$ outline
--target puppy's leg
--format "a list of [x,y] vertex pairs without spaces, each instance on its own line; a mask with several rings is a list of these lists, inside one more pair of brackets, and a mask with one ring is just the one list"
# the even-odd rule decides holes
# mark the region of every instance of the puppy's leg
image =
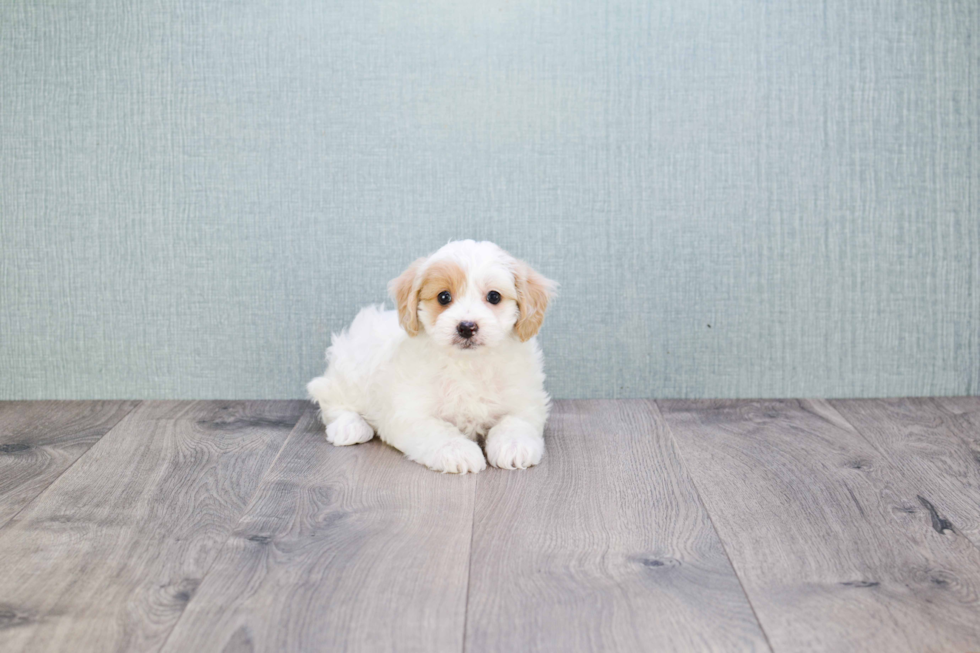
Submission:
[[485,446],[488,463],[496,467],[506,469],[523,469],[537,464],[541,461],[544,451],[544,440],[542,430],[524,419],[512,415],[506,417],[488,431]]
[[374,436],[374,430],[352,406],[346,395],[352,394],[349,388],[345,394],[343,387],[324,376],[312,380],[307,386],[310,397],[319,405],[321,418],[326,427],[326,440],[337,446],[343,446],[357,444],[369,441]]
[[343,446],[363,443],[372,439],[374,435],[374,430],[358,413],[350,411],[332,411],[330,416],[324,415],[330,420],[326,428],[326,439],[336,446]]
[[454,426],[442,420],[431,418],[421,418],[416,420],[400,420],[386,425],[380,432],[383,440],[401,451],[410,459],[438,472],[463,474],[480,472],[486,468],[486,461],[479,445],[465,436]]

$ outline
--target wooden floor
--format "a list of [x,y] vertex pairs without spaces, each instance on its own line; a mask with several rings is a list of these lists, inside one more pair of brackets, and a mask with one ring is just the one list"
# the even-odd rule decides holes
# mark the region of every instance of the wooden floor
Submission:
[[302,402],[0,402],[0,651],[14,651],[664,651],[980,651],[980,397],[849,401],[558,401],[547,428],[547,454],[541,466],[527,471],[489,470],[461,477],[432,473],[378,442],[339,449],[327,444],[313,410]]

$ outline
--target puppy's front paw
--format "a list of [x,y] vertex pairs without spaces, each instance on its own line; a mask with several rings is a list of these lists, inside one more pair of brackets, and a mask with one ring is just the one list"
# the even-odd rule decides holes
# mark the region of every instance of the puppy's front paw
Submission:
[[352,412],[345,412],[341,414],[326,427],[326,439],[336,446],[344,446],[358,444],[369,441],[375,435],[372,428],[359,414]]
[[486,469],[486,461],[479,445],[472,441],[461,437],[451,439],[439,446],[422,462],[432,470],[445,473],[456,473],[461,474],[478,472]]
[[486,442],[486,453],[488,462],[493,466],[504,469],[523,469],[537,464],[541,461],[544,451],[544,439],[536,433],[504,432],[502,433],[491,433]]

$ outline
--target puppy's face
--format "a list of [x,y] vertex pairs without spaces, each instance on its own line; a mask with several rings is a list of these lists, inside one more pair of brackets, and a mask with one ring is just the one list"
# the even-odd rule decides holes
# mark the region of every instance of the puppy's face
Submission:
[[449,243],[430,257],[417,260],[401,275],[390,283],[390,291],[398,308],[400,322],[411,337],[423,330],[439,344],[461,350],[475,350],[496,345],[513,336],[525,342],[536,334],[542,323],[546,307],[555,285],[522,262],[515,259],[490,242],[458,241]]

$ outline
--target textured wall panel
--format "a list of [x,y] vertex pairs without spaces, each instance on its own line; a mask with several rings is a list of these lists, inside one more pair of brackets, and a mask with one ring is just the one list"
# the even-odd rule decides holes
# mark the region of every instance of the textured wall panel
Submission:
[[980,392],[980,7],[975,1],[689,0],[615,2],[473,1],[299,1],[5,2],[0,10],[0,398],[183,397],[298,397],[307,379],[320,372],[329,334],[349,321],[359,305],[383,299],[385,283],[416,257],[455,237],[491,238],[564,284],[543,333],[552,391],[561,397],[959,394]]

